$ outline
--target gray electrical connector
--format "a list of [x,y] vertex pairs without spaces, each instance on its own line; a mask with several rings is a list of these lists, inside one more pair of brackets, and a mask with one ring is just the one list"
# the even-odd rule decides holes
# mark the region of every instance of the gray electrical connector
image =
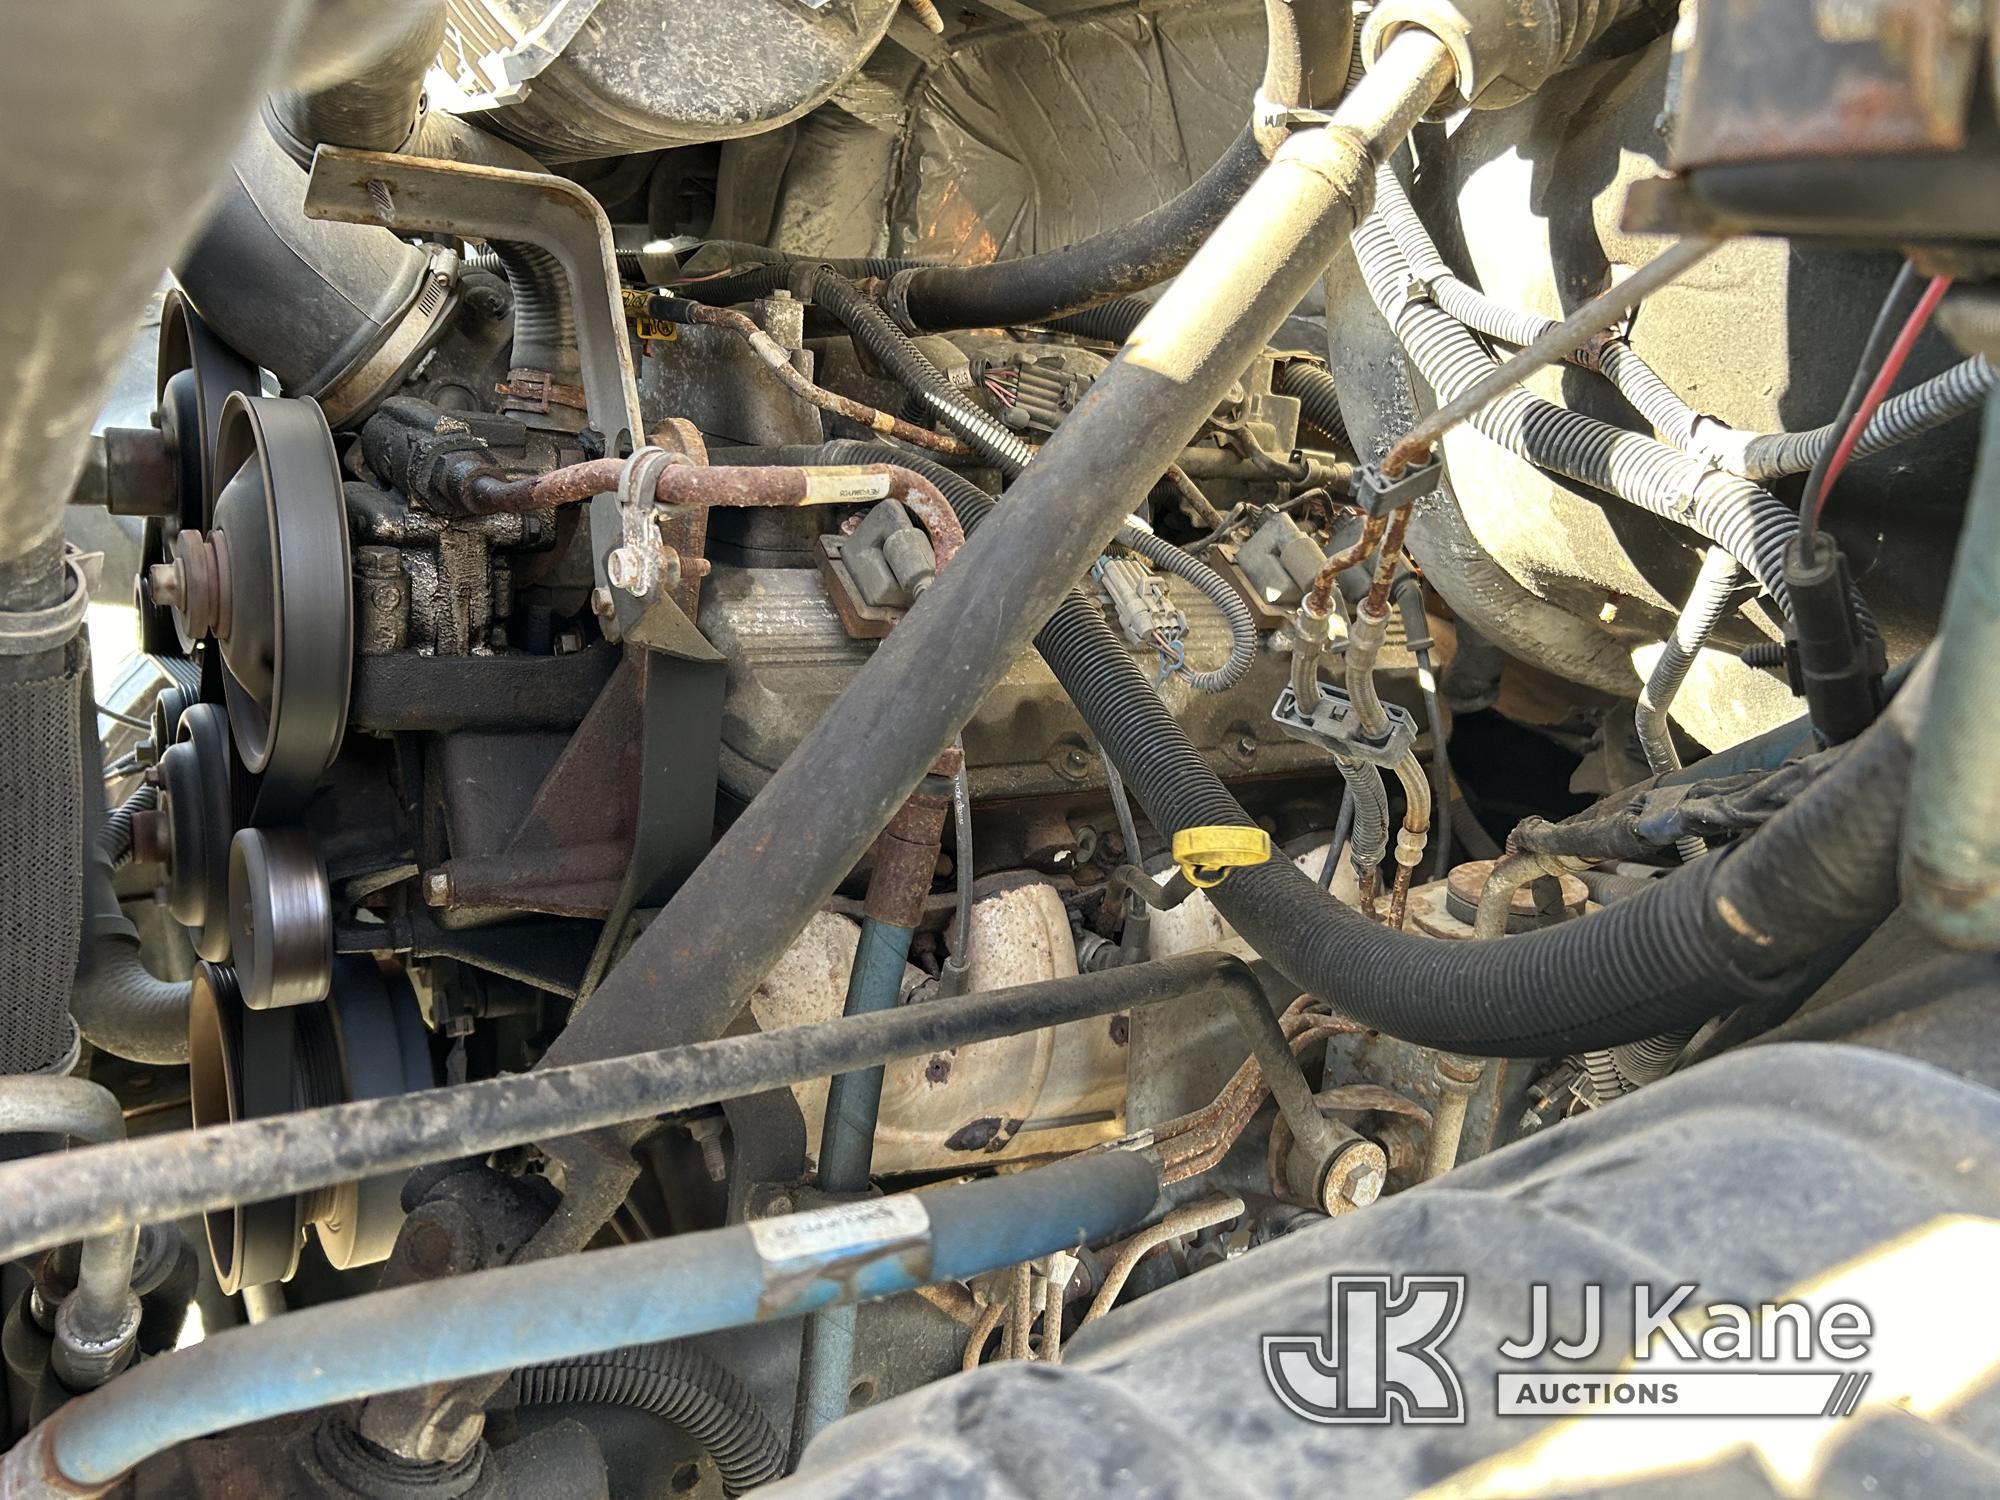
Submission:
[[1168,598],[1164,579],[1139,557],[1102,557],[1091,569],[1112,603],[1120,629],[1130,643],[1139,646],[1158,646],[1157,635],[1175,641],[1186,634],[1187,618]]
[[1298,605],[1326,559],[1323,550],[1283,512],[1272,511],[1239,550],[1235,561],[1266,604],[1274,606]]
[[871,510],[844,543],[840,556],[864,602],[874,608],[905,608],[934,580],[937,572],[936,554],[926,533],[913,522],[904,507],[893,499],[884,499]]

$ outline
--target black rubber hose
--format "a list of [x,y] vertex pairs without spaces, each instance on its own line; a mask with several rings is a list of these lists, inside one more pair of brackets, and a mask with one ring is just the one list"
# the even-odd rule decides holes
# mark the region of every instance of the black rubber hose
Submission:
[[567,279],[553,253],[541,247],[517,242],[496,242],[491,247],[509,282],[513,312],[513,340],[511,363],[516,368],[544,370],[562,384],[577,385],[581,380],[581,365],[573,312],[569,301]]
[[114,868],[124,863],[132,855],[134,819],[138,813],[156,808],[158,801],[158,789],[151,785],[142,785],[117,807],[106,814],[97,834],[97,857],[109,862]]
[[[1592,917],[1490,944],[1446,943],[1387,930],[1336,904],[1286,861],[1238,871],[1208,894],[1227,920],[1289,979],[1370,1026],[1419,1044],[1494,1056],[1547,1056],[1636,1041],[1770,995],[1774,986],[1833,939],[1878,923],[1894,904],[1896,847],[1911,755],[1905,731],[1884,721],[1869,733],[1867,752],[1847,760],[1770,824],[1731,850],[1683,869],[1648,893]],[[1102,620],[1064,609],[1042,631],[1038,646],[1158,827],[1167,830],[1251,821],[1194,750],[1129,660],[1107,649],[1117,640]]]
[[[837,274],[892,276],[910,324],[921,331],[1042,324],[1145,289],[1176,275],[1261,172],[1266,160],[1252,130],[1246,128],[1208,171],[1173,200],[1131,222],[1061,248],[980,266],[947,266],[878,260],[823,262]],[[760,247],[731,246],[740,253],[753,252],[771,258],[768,265],[737,275],[676,286],[678,294],[723,306],[746,301],[788,286],[804,260]]]
[[1168,203],[1124,225],[1055,250],[974,267],[932,267],[899,273],[901,298],[913,327],[931,331],[1038,323],[1148,288],[1176,275],[1262,171],[1266,159],[1252,131],[1246,128],[1208,171]]
[[[1387,930],[1334,901],[1286,860],[1238,871],[1208,894],[1232,925],[1293,982],[1377,1029],[1413,1042],[1486,1056],[1544,1057],[1638,1041],[1771,994],[1771,980],[1814,956],[1832,938],[1878,923],[1894,903],[1896,846],[1910,763],[1905,708],[1884,716],[1834,770],[1755,835],[1656,884],[1657,888],[1589,918],[1487,944],[1449,943]],[[1204,825],[1250,826],[1253,821],[1206,765],[1100,612],[1073,590],[1035,639],[1035,645],[1163,833]],[[937,483],[970,535],[997,503],[961,476],[918,457],[895,459]],[[807,448],[762,451],[762,462],[880,462],[896,450],[873,444],[840,442]],[[1720,917],[1725,899],[1745,925]]]
[[516,1371],[512,1380],[517,1399],[523,1406],[589,1404],[620,1406],[650,1413],[678,1426],[708,1453],[717,1468],[725,1494],[738,1495],[779,1478],[785,1461],[785,1445],[748,1390],[734,1375],[692,1344],[675,1342],[632,1347]]

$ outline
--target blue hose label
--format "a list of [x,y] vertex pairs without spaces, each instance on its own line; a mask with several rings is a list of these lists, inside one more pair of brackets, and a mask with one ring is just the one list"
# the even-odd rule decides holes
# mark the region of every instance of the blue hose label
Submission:
[[761,1316],[774,1317],[826,1303],[827,1297],[809,1293],[820,1282],[853,1287],[865,1271],[889,1260],[897,1263],[893,1274],[907,1287],[928,1282],[931,1265],[930,1218],[922,1203],[913,1195],[896,1195],[751,1222],[747,1226],[762,1266],[765,1291],[760,1301]]

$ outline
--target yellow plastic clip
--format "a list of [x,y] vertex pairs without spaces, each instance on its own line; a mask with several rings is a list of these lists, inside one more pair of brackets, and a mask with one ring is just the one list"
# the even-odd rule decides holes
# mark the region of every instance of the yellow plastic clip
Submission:
[[678,338],[678,325],[672,322],[651,317],[647,311],[651,294],[642,290],[624,289],[622,295],[625,312],[637,335],[642,341],[671,341]]
[[1191,885],[1205,889],[1219,885],[1232,869],[1260,865],[1272,859],[1273,847],[1269,835],[1258,827],[1214,825],[1184,829],[1174,834],[1171,850],[1173,859]]

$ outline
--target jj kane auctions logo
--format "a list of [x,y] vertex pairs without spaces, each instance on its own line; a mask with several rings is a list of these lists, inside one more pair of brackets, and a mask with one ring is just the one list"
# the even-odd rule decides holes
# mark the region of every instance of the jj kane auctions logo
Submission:
[[[1850,1365],[1865,1356],[1873,1327],[1869,1314],[1855,1302],[1833,1302],[1816,1309],[1801,1301],[1696,1304],[1697,1287],[1633,1287],[1631,1348],[1612,1348],[1604,1338],[1604,1289],[1588,1285],[1581,1292],[1582,1332],[1572,1340],[1554,1336],[1550,1287],[1528,1286],[1527,1332],[1499,1343],[1498,1354],[1509,1361],[1597,1361],[1622,1367],[1599,1372],[1499,1371],[1495,1380],[1499,1415],[1584,1414],[1730,1416],[1845,1416],[1856,1410],[1870,1376]],[[1442,1348],[1466,1306],[1467,1278],[1459,1275],[1332,1275],[1327,1331],[1264,1337],[1263,1368],[1272,1390],[1289,1410],[1313,1423],[1464,1423],[1467,1409],[1459,1375]]]

